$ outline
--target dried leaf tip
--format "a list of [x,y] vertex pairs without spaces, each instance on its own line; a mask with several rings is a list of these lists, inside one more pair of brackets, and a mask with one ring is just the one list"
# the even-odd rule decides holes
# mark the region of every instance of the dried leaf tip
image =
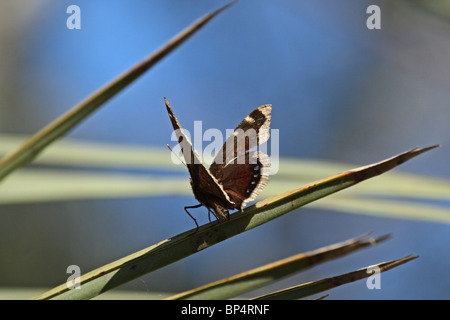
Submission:
[[422,148],[418,147],[412,149],[410,152],[414,152],[421,153],[428,151],[432,149],[434,149],[438,147],[440,147],[440,145],[436,144],[438,145],[434,145],[429,147]]
[[231,2],[214,11],[210,13],[206,16],[208,20],[212,18],[218,14],[225,10],[236,3],[239,0],[235,0]]

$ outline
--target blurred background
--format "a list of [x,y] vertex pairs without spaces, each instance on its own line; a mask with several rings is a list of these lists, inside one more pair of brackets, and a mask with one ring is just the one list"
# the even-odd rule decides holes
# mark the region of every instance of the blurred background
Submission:
[[[394,169],[449,179],[450,135],[450,8],[447,1],[357,1],[241,0],[216,18],[147,73],[69,133],[68,138],[101,143],[163,147],[169,142],[172,130],[162,99],[167,96],[182,125],[191,131],[194,120],[203,120],[203,128],[232,129],[252,110],[263,104],[272,103],[272,128],[280,129],[280,157],[318,159],[363,165],[377,162],[417,146],[424,147],[437,144],[442,146]],[[144,58],[197,18],[224,5],[227,1],[133,0],[59,1],[5,0],[0,6],[0,134],[33,134],[102,86]],[[377,246],[322,265],[255,292],[249,296],[351,271],[376,263],[416,253],[420,258],[382,275],[382,290],[368,290],[364,280],[331,290],[328,299],[449,299],[450,225],[442,223],[393,219],[314,209],[306,206],[267,224],[226,241],[116,289],[146,292],[179,292],[283,258],[370,232],[375,235],[392,234],[394,238]],[[0,205],[0,287],[29,287],[50,288],[66,282],[66,267],[76,263],[84,273],[194,227],[192,220],[184,212],[182,207],[196,204],[194,197],[166,197],[99,199]],[[73,3],[81,8],[81,30],[68,30],[66,8]],[[368,30],[366,8],[373,3],[381,8],[381,30]],[[201,223],[207,222],[206,208],[192,211]],[[439,204],[450,209],[448,200]]]

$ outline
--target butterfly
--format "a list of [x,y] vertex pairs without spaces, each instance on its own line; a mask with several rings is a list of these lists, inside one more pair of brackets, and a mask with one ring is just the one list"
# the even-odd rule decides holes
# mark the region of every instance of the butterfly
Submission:
[[271,119],[271,105],[262,105],[254,110],[239,124],[216,155],[209,169],[202,163],[198,154],[176,118],[168,101],[164,98],[169,117],[181,148],[190,176],[190,183],[195,197],[200,204],[193,206],[187,206],[183,208],[194,221],[199,229],[196,219],[186,209],[197,208],[204,206],[220,221],[226,221],[230,219],[229,210],[237,209],[241,212],[247,203],[254,200],[268,182],[271,163],[268,155],[260,151],[249,151],[267,141],[270,135],[269,131]]

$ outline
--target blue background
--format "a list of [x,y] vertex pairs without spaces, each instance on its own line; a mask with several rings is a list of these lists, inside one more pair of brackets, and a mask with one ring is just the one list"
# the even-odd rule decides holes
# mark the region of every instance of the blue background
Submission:
[[[405,1],[295,1],[241,0],[216,18],[179,48],[71,132],[68,137],[93,141],[162,146],[170,142],[171,129],[163,101],[167,96],[183,126],[191,131],[194,120],[203,120],[203,128],[234,128],[255,106],[273,104],[272,127],[280,130],[280,156],[341,161],[364,165],[378,161],[414,147],[441,144],[440,148],[410,161],[399,169],[445,178],[450,177],[448,140],[450,112],[448,22],[427,7]],[[3,48],[0,131],[32,134],[112,79],[140,61],[197,18],[227,3],[223,1],[138,0],[78,1],[3,3],[10,18],[1,22],[9,44]],[[379,218],[312,209],[305,207],[268,224],[224,242],[126,285],[120,289],[179,292],[298,253],[371,232],[377,235],[392,233],[393,239],[378,246],[320,266],[272,285],[269,291],[347,272],[382,261],[399,258],[411,253],[420,255],[420,259],[383,274],[381,290],[368,290],[363,280],[330,291],[329,299],[450,299],[449,258],[450,226],[436,223]],[[196,204],[193,198],[162,197],[144,199],[79,201],[1,207],[2,216],[10,225],[4,225],[3,242],[14,239],[15,251],[2,246],[1,255],[15,262],[4,267],[0,286],[55,286],[65,282],[67,265],[77,264],[86,272],[193,227],[193,222],[183,213],[182,206]],[[366,7],[378,3],[382,11],[382,30],[368,30]],[[66,7],[76,3],[81,9],[81,30],[66,29]],[[194,214],[202,222],[207,222],[206,210],[197,209]]]

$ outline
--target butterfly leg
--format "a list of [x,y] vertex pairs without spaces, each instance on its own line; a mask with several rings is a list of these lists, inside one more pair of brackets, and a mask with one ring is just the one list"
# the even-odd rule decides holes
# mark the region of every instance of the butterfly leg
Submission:
[[208,218],[210,223],[211,221],[210,215],[212,214],[219,222],[219,220],[214,212],[214,211],[209,208],[208,209]]
[[196,208],[198,208],[202,206],[202,204],[197,204],[199,205],[192,206],[188,206],[184,207],[184,209],[189,216],[193,219],[196,225],[196,229],[194,233],[198,232],[199,226],[196,219],[189,213],[187,209]]
[[212,211],[211,213],[211,209],[208,208],[208,216],[209,222],[211,222],[211,218],[210,218]]

